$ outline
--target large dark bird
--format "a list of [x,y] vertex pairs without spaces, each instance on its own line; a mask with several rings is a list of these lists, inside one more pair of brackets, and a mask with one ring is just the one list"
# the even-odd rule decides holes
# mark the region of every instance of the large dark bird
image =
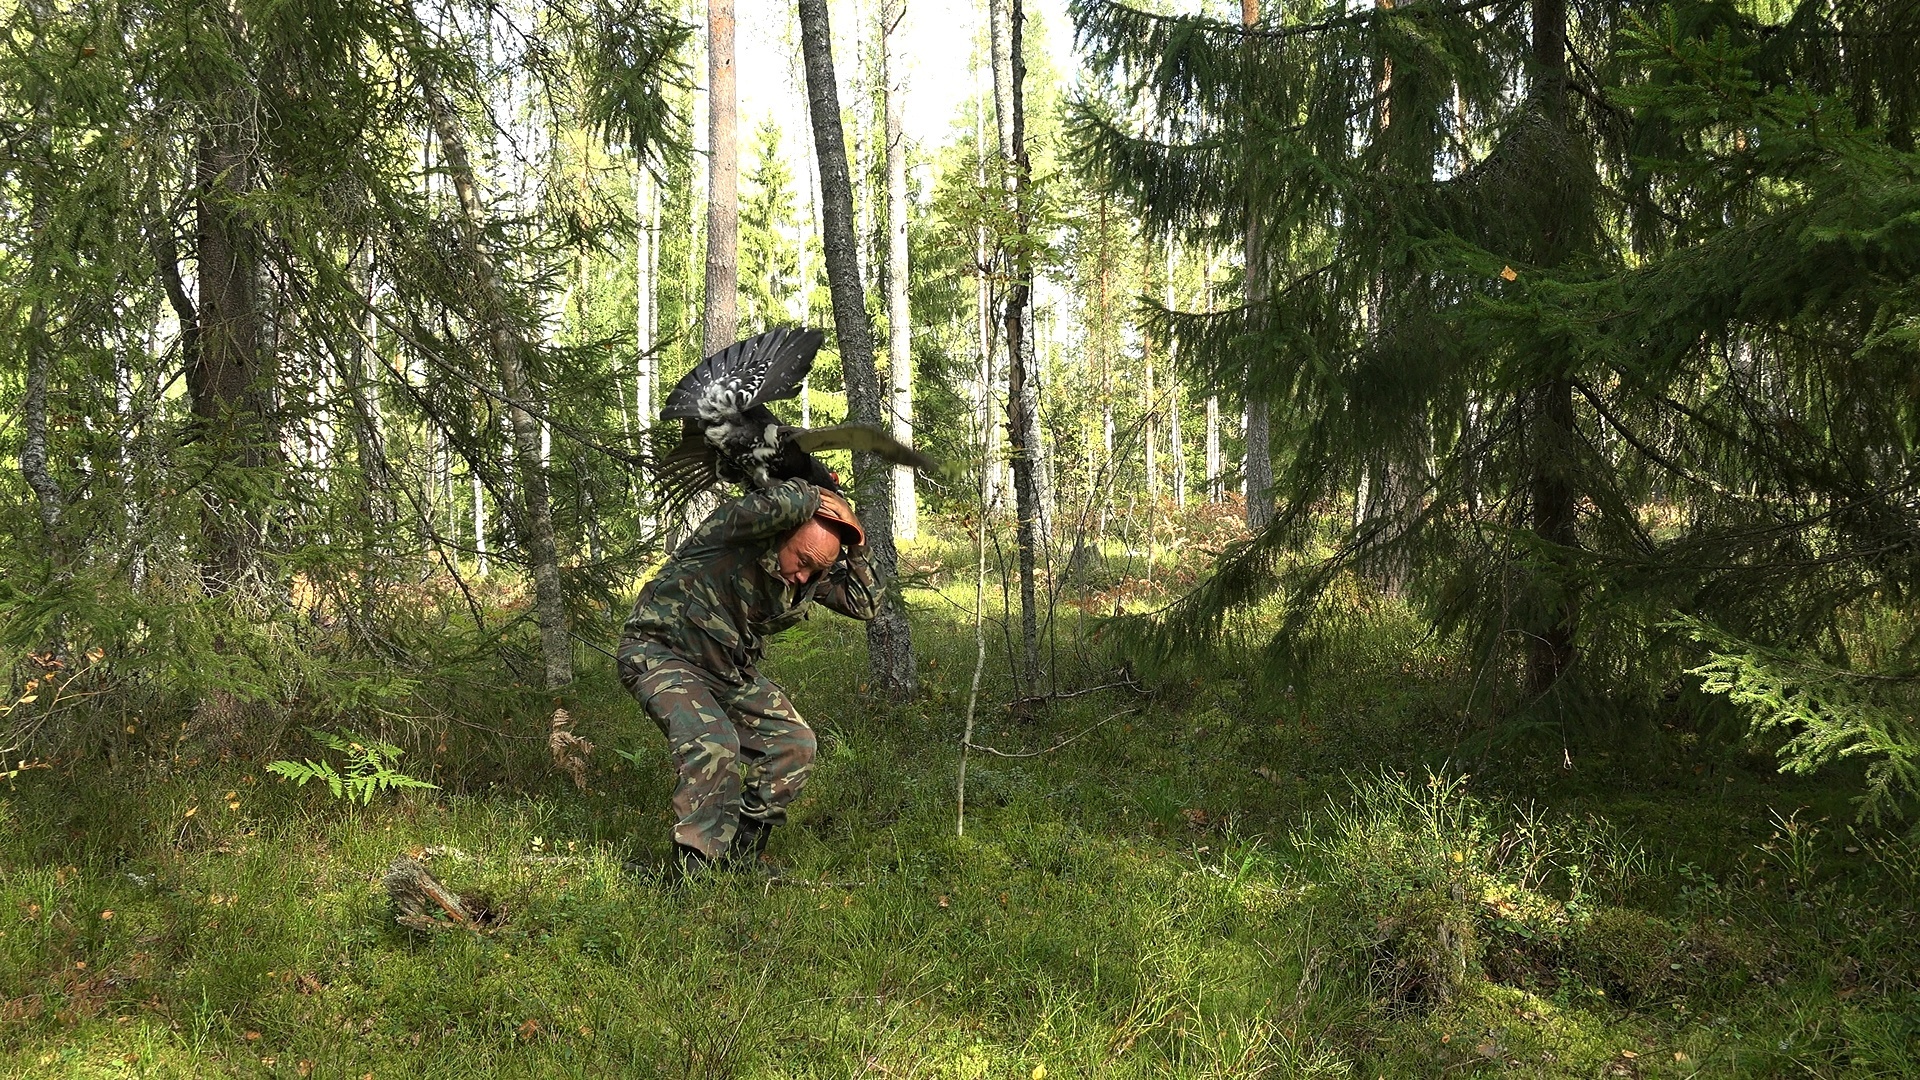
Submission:
[[681,420],[678,444],[651,459],[664,510],[674,516],[698,493],[721,481],[763,488],[794,477],[840,492],[840,479],[814,456],[815,451],[842,449],[871,452],[893,462],[925,471],[938,471],[938,463],[869,424],[849,423],[814,429],[782,425],[765,403],[796,397],[825,335],[815,328],[784,327],[740,341],[706,358],[681,379],[662,404],[662,421]]

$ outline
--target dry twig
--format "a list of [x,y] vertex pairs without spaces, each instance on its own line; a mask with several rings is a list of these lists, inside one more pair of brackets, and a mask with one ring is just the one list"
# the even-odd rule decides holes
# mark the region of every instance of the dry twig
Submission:
[[1120,717],[1137,713],[1140,709],[1128,709],[1111,715],[1052,745],[1040,750],[1020,752],[1006,752],[986,745],[969,742],[965,744],[967,748],[988,753],[1001,758],[1014,759],[1036,757],[1051,753],[1063,748]]

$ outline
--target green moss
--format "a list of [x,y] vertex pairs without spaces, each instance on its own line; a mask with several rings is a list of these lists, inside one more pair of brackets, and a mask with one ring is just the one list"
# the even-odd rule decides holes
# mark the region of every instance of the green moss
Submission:
[[[1115,689],[1025,717],[997,707],[1014,693],[990,671],[975,741],[1018,753],[1084,734],[1061,751],[1016,760],[974,755],[965,836],[956,835],[953,776],[973,654],[969,620],[929,614],[919,626],[926,696],[896,709],[857,694],[865,663],[857,626],[820,618],[777,646],[772,668],[824,734],[818,773],[773,847],[792,872],[782,886],[723,875],[676,891],[622,868],[663,854],[668,784],[659,736],[603,672],[585,671],[576,729],[638,758],[599,754],[588,795],[513,742],[490,767],[491,787],[420,751],[444,789],[347,807],[234,762],[173,773],[25,773],[0,805],[0,1075],[205,1076],[311,1075],[836,1077],[867,1075],[1116,1077],[1524,1075],[1913,1075],[1916,945],[1908,929],[1910,848],[1879,834],[1822,833],[1814,889],[1768,877],[1769,807],[1824,806],[1808,779],[1612,786],[1555,761],[1486,777],[1429,779],[1419,760],[1443,738],[1429,725],[1460,688],[1438,645],[1408,671],[1386,659],[1417,646],[1404,626],[1343,628],[1345,680],[1302,699],[1224,667],[1170,683],[1154,699]],[[412,934],[393,925],[376,881],[395,853],[431,846],[450,886],[491,896],[506,917],[490,934]]]

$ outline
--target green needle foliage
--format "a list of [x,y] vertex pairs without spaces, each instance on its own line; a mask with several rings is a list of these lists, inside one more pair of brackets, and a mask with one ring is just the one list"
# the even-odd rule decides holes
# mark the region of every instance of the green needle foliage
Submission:
[[[1158,619],[1150,639],[1164,649],[1216,639],[1230,614],[1279,593],[1288,612],[1275,655],[1285,665],[1310,653],[1331,583],[1356,572],[1418,603],[1434,623],[1471,641],[1496,707],[1536,702],[1573,738],[1684,680],[1698,646],[1666,629],[1676,615],[1698,616],[1745,640],[1848,667],[1847,627],[1867,607],[1909,613],[1920,552],[1916,326],[1920,326],[1920,159],[1913,151],[1914,102],[1920,90],[1920,6],[1911,2],[1441,3],[1291,5],[1254,27],[1083,0],[1072,6],[1082,40],[1155,114],[1143,124],[1086,99],[1074,125],[1081,153],[1156,231],[1238,250],[1250,221],[1264,233],[1266,297],[1211,316],[1148,307],[1204,378],[1268,399],[1276,417],[1276,522],[1225,557],[1209,581]],[[1885,673],[1911,673],[1912,620]],[[1354,509],[1327,535],[1328,503]],[[1299,558],[1316,541],[1331,557]]]
[[[662,8],[629,3],[534,5],[539,34],[500,41],[490,5],[127,2],[11,5],[0,18],[0,283],[0,411],[30,422],[0,426],[0,453],[10,464],[0,488],[0,531],[23,540],[0,554],[0,653],[11,666],[30,653],[52,665],[99,646],[115,670],[91,687],[191,702],[217,696],[334,722],[341,713],[417,714],[416,677],[479,652],[525,668],[517,620],[486,611],[467,587],[480,551],[511,572],[526,566],[500,380],[488,358],[494,333],[510,331],[526,340],[530,406],[552,438],[544,464],[576,625],[652,548],[627,477],[632,379],[621,383],[604,341],[567,341],[547,332],[550,309],[584,255],[632,236],[634,171],[684,168],[681,60],[689,30]],[[432,103],[440,98],[478,161],[480,230],[495,251],[496,297],[482,296]],[[38,751],[86,741],[76,709],[36,727]],[[492,509],[483,528],[467,509],[482,499]]]
[[1920,730],[1915,724],[1917,679],[1890,679],[1822,665],[1795,654],[1742,641],[1695,619],[1682,624],[1691,636],[1710,651],[1706,663],[1690,672],[1700,677],[1703,691],[1723,696],[1749,713],[1754,734],[1786,736],[1778,752],[1784,770],[1809,774],[1834,761],[1852,758],[1866,759],[1866,789],[1860,800],[1860,814],[1877,824],[1905,798],[1920,796]]

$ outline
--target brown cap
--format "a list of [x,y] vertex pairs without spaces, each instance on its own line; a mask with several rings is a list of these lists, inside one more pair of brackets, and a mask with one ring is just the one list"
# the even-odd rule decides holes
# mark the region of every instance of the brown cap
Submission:
[[852,508],[842,496],[831,490],[822,488],[820,504],[815,516],[825,522],[839,534],[847,545],[863,545],[866,541],[864,530]]

